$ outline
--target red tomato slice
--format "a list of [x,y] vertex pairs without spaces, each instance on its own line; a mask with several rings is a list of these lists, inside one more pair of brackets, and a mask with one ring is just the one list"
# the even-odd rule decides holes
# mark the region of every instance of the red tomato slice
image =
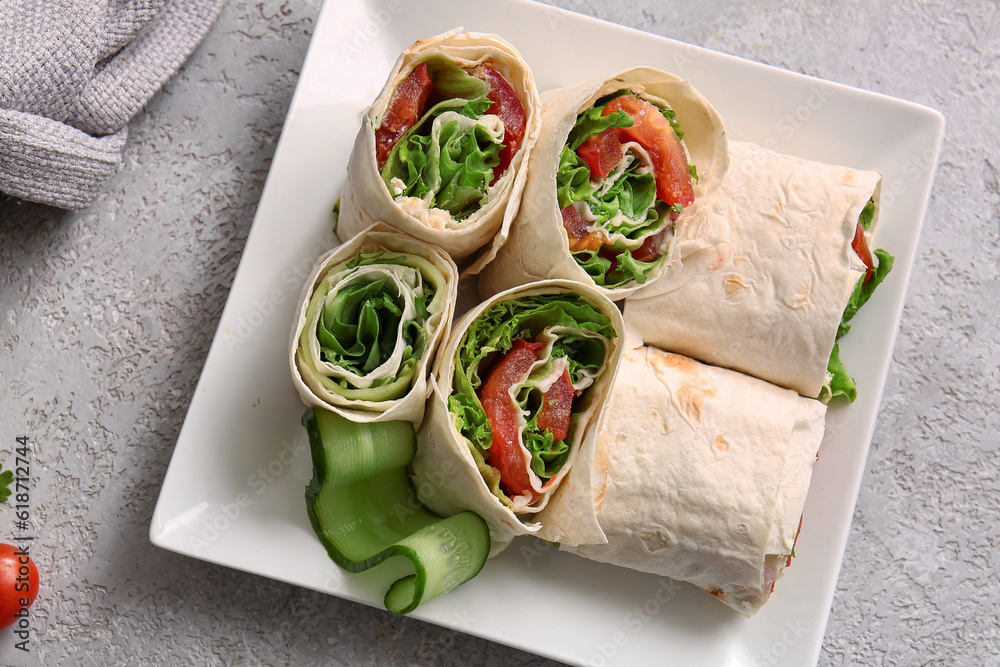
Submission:
[[563,440],[567,437],[570,423],[570,419],[573,401],[575,394],[568,368],[543,396],[543,404],[538,416],[537,422],[540,427],[549,431],[556,440]]
[[610,265],[606,272],[608,275],[618,270],[619,264],[618,258],[620,251],[612,246],[610,245],[603,245],[598,252],[598,256],[599,256],[610,261]]
[[593,250],[600,248],[608,240],[600,230],[591,230],[588,222],[573,204],[561,210],[564,227],[567,231],[570,251]]
[[434,88],[426,63],[421,63],[399,84],[393,94],[386,114],[381,125],[376,132],[376,154],[379,167],[383,165],[396,141],[419,120],[426,111]]
[[[665,228],[653,235],[646,238],[640,247],[630,252],[634,259],[644,262],[651,262],[662,256],[657,247],[662,243],[665,236],[669,233],[669,229]],[[671,217],[674,218],[679,214],[671,210]]]
[[491,426],[492,434],[492,443],[485,461],[500,472],[502,489],[510,496],[529,495],[534,499],[538,494],[532,489],[527,463],[524,458],[518,437],[518,413],[520,409],[510,397],[509,391],[512,386],[524,380],[531,366],[538,358],[538,352],[545,348],[545,343],[517,340],[503,358],[496,362],[490,370],[487,378],[479,392],[479,397]]
[[866,267],[866,274],[864,280],[866,282],[871,278],[874,268],[874,263],[872,254],[867,244],[862,225],[859,223],[857,226],[855,236],[852,243],[852,247]]
[[652,160],[657,186],[657,197],[669,205],[680,204],[686,207],[694,202],[693,185],[685,153],[681,144],[669,122],[657,107],[633,95],[626,95],[614,99],[605,107],[604,116],[623,109],[635,122],[631,127],[619,128],[620,136],[636,141],[649,153]]
[[646,262],[651,262],[661,256],[656,247],[660,235],[656,234],[646,238],[641,246],[631,252],[632,257],[637,261]]
[[498,116],[505,125],[504,148],[499,152],[500,163],[494,170],[494,177],[491,186],[504,173],[522,144],[525,132],[526,122],[526,113],[519,97],[509,82],[489,64],[485,64],[478,72],[479,76],[489,84],[490,90],[487,96],[493,103],[486,113]]
[[596,175],[601,179],[606,178],[624,156],[624,150],[621,144],[618,128],[609,128],[609,129],[589,137],[577,148],[577,152],[580,157],[588,166],[592,174]]

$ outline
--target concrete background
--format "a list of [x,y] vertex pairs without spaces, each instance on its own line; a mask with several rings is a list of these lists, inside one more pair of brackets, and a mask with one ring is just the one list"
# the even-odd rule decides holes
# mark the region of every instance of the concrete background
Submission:
[[[28,434],[34,444],[31,500],[42,589],[33,610],[29,663],[68,664],[550,665],[556,663],[489,642],[157,549],[147,542],[148,525],[168,461],[228,293],[319,9],[320,0],[230,0],[213,30],[185,67],[133,122],[123,164],[96,204],[76,214],[0,197],[0,457],[5,462],[17,436]],[[923,103],[944,112],[949,126],[820,662],[824,665],[1000,664],[1000,488],[997,449],[1000,438],[1000,154],[1000,8],[993,2],[927,0],[919,3],[774,0],[649,3],[558,1],[554,3],[585,14],[819,77]],[[0,634],[0,664],[24,662],[9,630]],[[13,517],[8,507],[0,516],[0,537],[8,533]]]

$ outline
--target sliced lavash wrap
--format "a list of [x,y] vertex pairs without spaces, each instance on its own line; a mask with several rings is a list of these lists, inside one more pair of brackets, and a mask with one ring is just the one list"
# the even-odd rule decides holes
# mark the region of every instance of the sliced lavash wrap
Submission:
[[601,425],[595,476],[605,475],[606,484],[599,498],[599,520],[608,544],[561,548],[588,558],[692,583],[747,616],[754,614],[767,600],[773,586],[791,560],[813,468],[824,431],[825,404],[749,376],[653,348],[639,347],[626,352]]
[[383,224],[377,224],[319,258],[312,270],[301,295],[290,342],[289,361],[295,386],[305,405],[327,409],[356,422],[403,420],[420,426],[429,389],[427,379],[436,348],[447,337],[457,297],[458,273],[456,265],[444,251]]
[[[644,277],[646,283],[653,281],[690,254],[723,241],[727,234],[723,220],[698,216],[703,199],[720,185],[728,165],[727,142],[722,119],[711,104],[687,81],[667,72],[647,67],[637,67],[613,76],[543,93],[542,131],[530,157],[527,182],[519,211],[507,241],[493,262],[484,269],[480,279],[481,294],[488,295],[532,280],[563,278],[598,286],[571,253],[557,192],[557,178],[562,152],[578,118],[600,99],[619,91],[630,91],[662,108],[672,110],[683,133],[682,143],[697,175],[693,184],[695,203],[682,211],[676,221],[675,232],[668,234],[659,248],[662,258]],[[635,280],[610,288],[597,286],[614,300],[621,299],[642,286]],[[669,226],[670,220],[663,219],[663,226]]]
[[[431,380],[432,392],[425,421],[418,434],[419,449],[411,465],[411,478],[420,500],[434,512],[447,516],[465,508],[475,512],[489,524],[494,555],[505,547],[516,536],[533,534],[548,540],[572,543],[601,543],[605,541],[597,521],[591,475],[598,424],[615,376],[622,347],[623,322],[618,308],[595,288],[571,281],[551,280],[521,286],[496,295],[472,309],[457,321],[446,344],[441,348]],[[535,338],[585,339],[586,349],[593,351],[597,342],[605,349],[599,367],[591,368],[592,382],[574,404],[574,425],[564,441],[569,449],[560,469],[548,481],[536,502],[529,502],[526,496],[509,497],[500,486],[497,470],[491,467],[462,431],[473,419],[454,395],[462,392],[463,383],[468,374],[461,358],[466,334],[488,320],[494,308],[516,308],[535,299],[551,299],[568,305],[571,310],[583,305],[599,314],[601,336],[596,335],[594,325],[582,325],[541,314],[520,326],[518,335],[536,331],[547,332]]]
[[[415,43],[400,55],[384,87],[374,102],[366,111],[349,161],[347,178],[340,203],[338,234],[344,239],[376,221],[383,221],[413,236],[443,248],[459,263],[468,262],[467,273],[475,273],[493,257],[506,238],[512,220],[517,211],[525,181],[528,156],[537,137],[541,121],[541,107],[531,70],[514,47],[497,35],[468,32],[459,28]],[[375,150],[376,134],[388,110],[394,92],[407,75],[422,63],[445,57],[468,71],[486,63],[503,75],[517,93],[526,116],[525,132],[522,144],[506,170],[487,190],[484,203],[475,213],[457,220],[449,211],[431,206],[418,198],[409,197],[397,202],[382,177]],[[481,122],[480,132],[496,133],[497,116],[489,115],[492,123]],[[483,249],[474,259],[469,257]]]
[[864,234],[870,245],[878,224],[881,175],[875,171],[864,171],[791,157],[749,143],[730,141],[731,163],[721,188],[707,202],[701,215],[725,220],[730,230],[729,241],[686,258],[681,269],[636,292],[625,303],[625,319],[644,342],[710,363],[738,370],[815,398],[830,381],[828,367],[847,307],[862,304],[891,266],[891,257],[876,251],[882,262],[862,291],[865,267],[852,245],[863,211],[871,222]]

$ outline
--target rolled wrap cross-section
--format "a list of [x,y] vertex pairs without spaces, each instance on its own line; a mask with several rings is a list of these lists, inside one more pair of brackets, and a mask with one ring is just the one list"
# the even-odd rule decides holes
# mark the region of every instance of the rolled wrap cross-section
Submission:
[[289,359],[294,383],[304,404],[331,410],[356,422],[403,420],[420,425],[428,392],[427,376],[435,350],[448,333],[457,297],[458,271],[453,261],[441,250],[384,225],[375,225],[319,259],[305,285],[291,337]]
[[876,251],[881,262],[867,283],[865,264],[855,250],[857,235],[863,235],[868,247],[877,229],[881,175],[875,171],[865,171],[789,157],[747,142],[730,142],[731,164],[721,188],[711,197],[701,215],[725,221],[731,233],[727,242],[685,259],[682,269],[642,289],[626,300],[625,317],[644,342],[707,362],[744,372],[816,398],[828,381],[827,373],[836,339],[842,332],[841,321],[856,289],[867,297],[891,266],[891,257]]
[[686,80],[654,68],[637,67],[613,76],[543,93],[542,131],[530,157],[527,185],[509,239],[481,276],[480,289],[485,296],[536,279],[565,278],[596,286],[616,301],[663,274],[689,254],[721,242],[727,236],[723,220],[696,215],[704,199],[720,185],[728,165],[727,143],[722,119],[708,101]]
[[365,114],[349,161],[347,180],[342,194],[338,232],[345,238],[380,220],[413,236],[445,249],[459,263],[470,261],[466,271],[473,274],[492,258],[505,240],[524,187],[527,160],[541,125],[540,104],[532,73],[514,47],[496,35],[454,30],[415,43],[401,54],[382,91]]
[[432,510],[446,516],[467,508],[488,522],[495,553],[517,535],[534,534],[549,540],[575,543],[599,543],[605,541],[597,523],[590,479],[597,425],[615,375],[622,346],[622,321],[617,307],[594,288],[569,281],[544,281],[502,292],[465,314],[456,324],[448,342],[441,350],[432,378],[433,389],[426,419],[418,434],[419,448],[410,468],[416,494]]
[[652,348],[642,347],[626,352],[601,426],[595,478],[604,479],[598,517],[608,544],[563,548],[592,559],[690,582],[746,615],[753,615],[767,600],[773,586],[791,559],[816,456],[824,431],[825,404],[748,376]]

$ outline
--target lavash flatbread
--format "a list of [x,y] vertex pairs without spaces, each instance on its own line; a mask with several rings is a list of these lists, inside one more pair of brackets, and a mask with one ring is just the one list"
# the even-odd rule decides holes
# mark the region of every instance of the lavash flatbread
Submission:
[[[663,253],[666,257],[647,277],[647,282],[656,279],[689,254],[716,244],[727,238],[723,219],[696,215],[702,200],[721,184],[728,162],[727,143],[722,119],[711,104],[687,81],[667,72],[647,67],[637,67],[614,75],[543,93],[542,128],[529,162],[527,182],[519,211],[507,242],[481,275],[480,292],[485,296],[529,281],[552,278],[572,279],[596,287],[594,281],[571,255],[556,192],[556,176],[562,150],[579,114],[592,107],[599,98],[620,90],[631,90],[667,108],[672,108],[682,129],[691,164],[697,167],[698,181],[694,184],[695,204],[686,208],[677,221],[677,232]],[[622,299],[641,286],[631,282],[613,289],[598,288],[614,300]]]
[[[592,478],[597,426],[617,371],[622,345],[623,324],[619,310],[596,289],[572,281],[552,280],[534,283],[503,292],[483,302],[456,321],[448,341],[440,349],[431,380],[432,390],[426,419],[418,434],[418,451],[411,465],[411,477],[419,498],[432,511],[445,516],[468,508],[480,515],[490,527],[494,553],[500,552],[517,535],[533,534],[552,541],[603,542],[604,538],[596,519]],[[530,507],[510,508],[491,492],[470,451],[470,445],[458,428],[455,416],[449,412],[448,398],[455,373],[456,355],[465,333],[476,318],[494,304],[540,294],[578,295],[609,318],[617,335],[609,343],[604,366],[591,388],[590,401],[577,429],[569,458],[539,502]]]
[[[365,113],[348,165],[348,173],[341,199],[338,232],[345,239],[376,221],[382,221],[415,237],[444,248],[457,262],[462,263],[479,250],[483,250],[464,271],[469,274],[477,273],[494,255],[506,239],[511,222],[517,211],[525,181],[527,161],[541,125],[540,101],[531,70],[514,47],[497,35],[468,32],[458,28],[439,35],[418,41],[402,52],[380,94]],[[381,124],[396,87],[421,62],[435,55],[446,56],[466,69],[487,61],[504,75],[521,99],[527,119],[523,144],[506,171],[488,191],[489,201],[478,211],[464,220],[456,221],[445,211],[435,210],[446,215],[416,217],[405,210],[394,200],[381,177],[375,151],[375,131]]]
[[864,266],[851,246],[861,211],[872,197],[875,202],[875,217],[866,235],[870,244],[878,224],[881,175],[875,171],[863,171],[785,156],[750,143],[730,142],[731,163],[721,188],[707,199],[700,215],[726,221],[730,232],[729,241],[686,258],[681,269],[634,293],[625,303],[625,317],[629,327],[636,329],[644,342],[717,365],[733,368],[813,397],[820,395],[839,325],[855,284],[864,276]]
[[[451,258],[440,249],[402,233],[384,224],[377,224],[367,229],[346,243],[326,253],[314,265],[301,294],[289,346],[289,362],[295,387],[305,405],[333,411],[355,422],[406,420],[417,426],[421,423],[429,390],[427,376],[438,345],[447,338],[457,300],[458,270]],[[315,323],[308,316],[309,306],[317,287],[360,252],[366,254],[379,253],[404,253],[424,262],[410,261],[411,266],[418,266],[418,289],[426,291],[428,283],[437,282],[435,298],[428,303],[429,314],[424,324],[427,335],[425,347],[416,364],[410,371],[409,389],[402,395],[391,399],[361,400],[343,395],[327,386],[331,379],[344,378],[347,374],[327,362],[317,362],[319,346],[314,333]],[[398,270],[399,264],[367,267],[370,275],[363,280],[401,280],[393,272]],[[390,377],[399,370],[399,363],[389,359],[374,371]],[[342,270],[336,284],[344,286],[357,281],[358,276]],[[399,355],[402,342],[398,342],[393,356]],[[407,276],[402,276],[401,283],[405,289]],[[304,346],[314,348],[307,355]],[[356,380],[349,380],[352,386],[357,386]],[[310,330],[302,335],[310,324]]]
[[598,520],[609,542],[603,545],[561,547],[591,559],[691,582],[748,616],[756,612],[764,602],[793,548],[816,456],[824,431],[825,406],[820,402],[736,372],[707,365],[653,348],[642,347],[626,352],[598,434],[597,474],[606,473],[606,486],[599,498]]

